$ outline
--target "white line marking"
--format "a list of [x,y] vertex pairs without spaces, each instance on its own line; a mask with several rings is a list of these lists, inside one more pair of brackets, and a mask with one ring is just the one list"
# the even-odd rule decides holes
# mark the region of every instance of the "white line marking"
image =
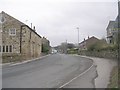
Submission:
[[72,79],[68,82],[59,87],[60,88],[62,88],[70,83],[74,80],[81,76],[90,70],[94,65],[94,63],[92,66],[82,73]]

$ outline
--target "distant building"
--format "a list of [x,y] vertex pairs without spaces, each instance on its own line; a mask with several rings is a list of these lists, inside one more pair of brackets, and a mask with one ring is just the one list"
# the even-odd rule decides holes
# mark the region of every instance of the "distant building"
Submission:
[[115,28],[115,21],[110,21],[108,25],[106,31],[107,29],[107,43],[112,44],[110,43],[114,43],[114,37],[116,32],[114,31],[116,31]]
[[[107,30],[107,42],[108,44],[116,44],[118,40],[118,29],[120,29],[119,27],[120,27],[120,17],[119,17],[119,12],[117,18],[115,19],[115,21],[109,21],[109,23],[106,29]],[[118,3],[119,5],[118,5],[118,10],[120,10],[120,0],[119,3]],[[120,11],[119,11],[120,12]]]
[[44,37],[42,39],[42,44],[49,46],[50,46],[50,44],[49,40]]
[[116,44],[118,39],[118,16],[115,21],[110,21],[106,29],[107,31],[107,43],[110,44]]
[[0,34],[2,38],[2,43],[0,43],[0,52],[2,52],[3,60],[5,59],[9,60],[10,59],[29,59],[33,58],[40,57],[41,53],[42,39],[40,35],[36,32],[34,32],[36,31],[25,24],[11,16],[6,13],[2,11],[0,14],[0,23],[2,27],[0,31],[1,31]]
[[51,48],[51,53],[53,54],[57,53],[57,50],[55,48]]
[[50,41],[44,37],[42,39],[42,52],[45,53],[47,52],[48,53],[52,52],[49,50],[51,50]]
[[93,45],[94,44],[99,41],[99,39],[93,36],[91,37],[87,37],[89,38],[85,40],[84,38],[84,42],[83,40],[80,44],[79,42],[79,45],[80,50],[87,50],[89,46]]

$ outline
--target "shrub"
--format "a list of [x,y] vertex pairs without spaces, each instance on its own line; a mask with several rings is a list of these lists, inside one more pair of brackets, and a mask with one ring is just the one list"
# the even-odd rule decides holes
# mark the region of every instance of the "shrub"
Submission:
[[42,44],[42,52],[44,53],[48,53],[49,51],[49,46],[44,44]]
[[116,44],[108,44],[101,41],[99,41],[93,44],[88,47],[88,51],[101,51],[105,50],[114,51],[118,50],[118,45]]

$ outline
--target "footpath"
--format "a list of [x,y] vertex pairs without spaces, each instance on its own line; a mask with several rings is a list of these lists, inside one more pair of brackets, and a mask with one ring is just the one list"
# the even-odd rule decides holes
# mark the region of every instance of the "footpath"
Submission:
[[11,66],[17,65],[30,62],[37,60],[38,60],[42,59],[51,55],[52,54],[47,54],[49,55],[41,56],[41,57],[29,60],[24,60],[20,62],[12,62],[8,63],[0,64],[0,67],[8,65]]
[[82,57],[89,58],[93,60],[95,64],[96,66],[97,64],[97,70],[98,76],[95,80],[95,88],[107,88],[107,87],[110,82],[110,78],[111,72],[115,65],[116,67],[117,65],[117,60],[113,60],[101,58],[91,57],[87,56],[83,56],[79,55]]

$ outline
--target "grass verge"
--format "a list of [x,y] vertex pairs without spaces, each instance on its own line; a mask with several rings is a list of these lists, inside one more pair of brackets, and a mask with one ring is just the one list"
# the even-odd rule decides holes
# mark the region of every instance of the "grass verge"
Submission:
[[110,83],[108,84],[108,88],[118,88],[118,68],[119,67],[115,66],[112,71],[111,74],[110,79]]

